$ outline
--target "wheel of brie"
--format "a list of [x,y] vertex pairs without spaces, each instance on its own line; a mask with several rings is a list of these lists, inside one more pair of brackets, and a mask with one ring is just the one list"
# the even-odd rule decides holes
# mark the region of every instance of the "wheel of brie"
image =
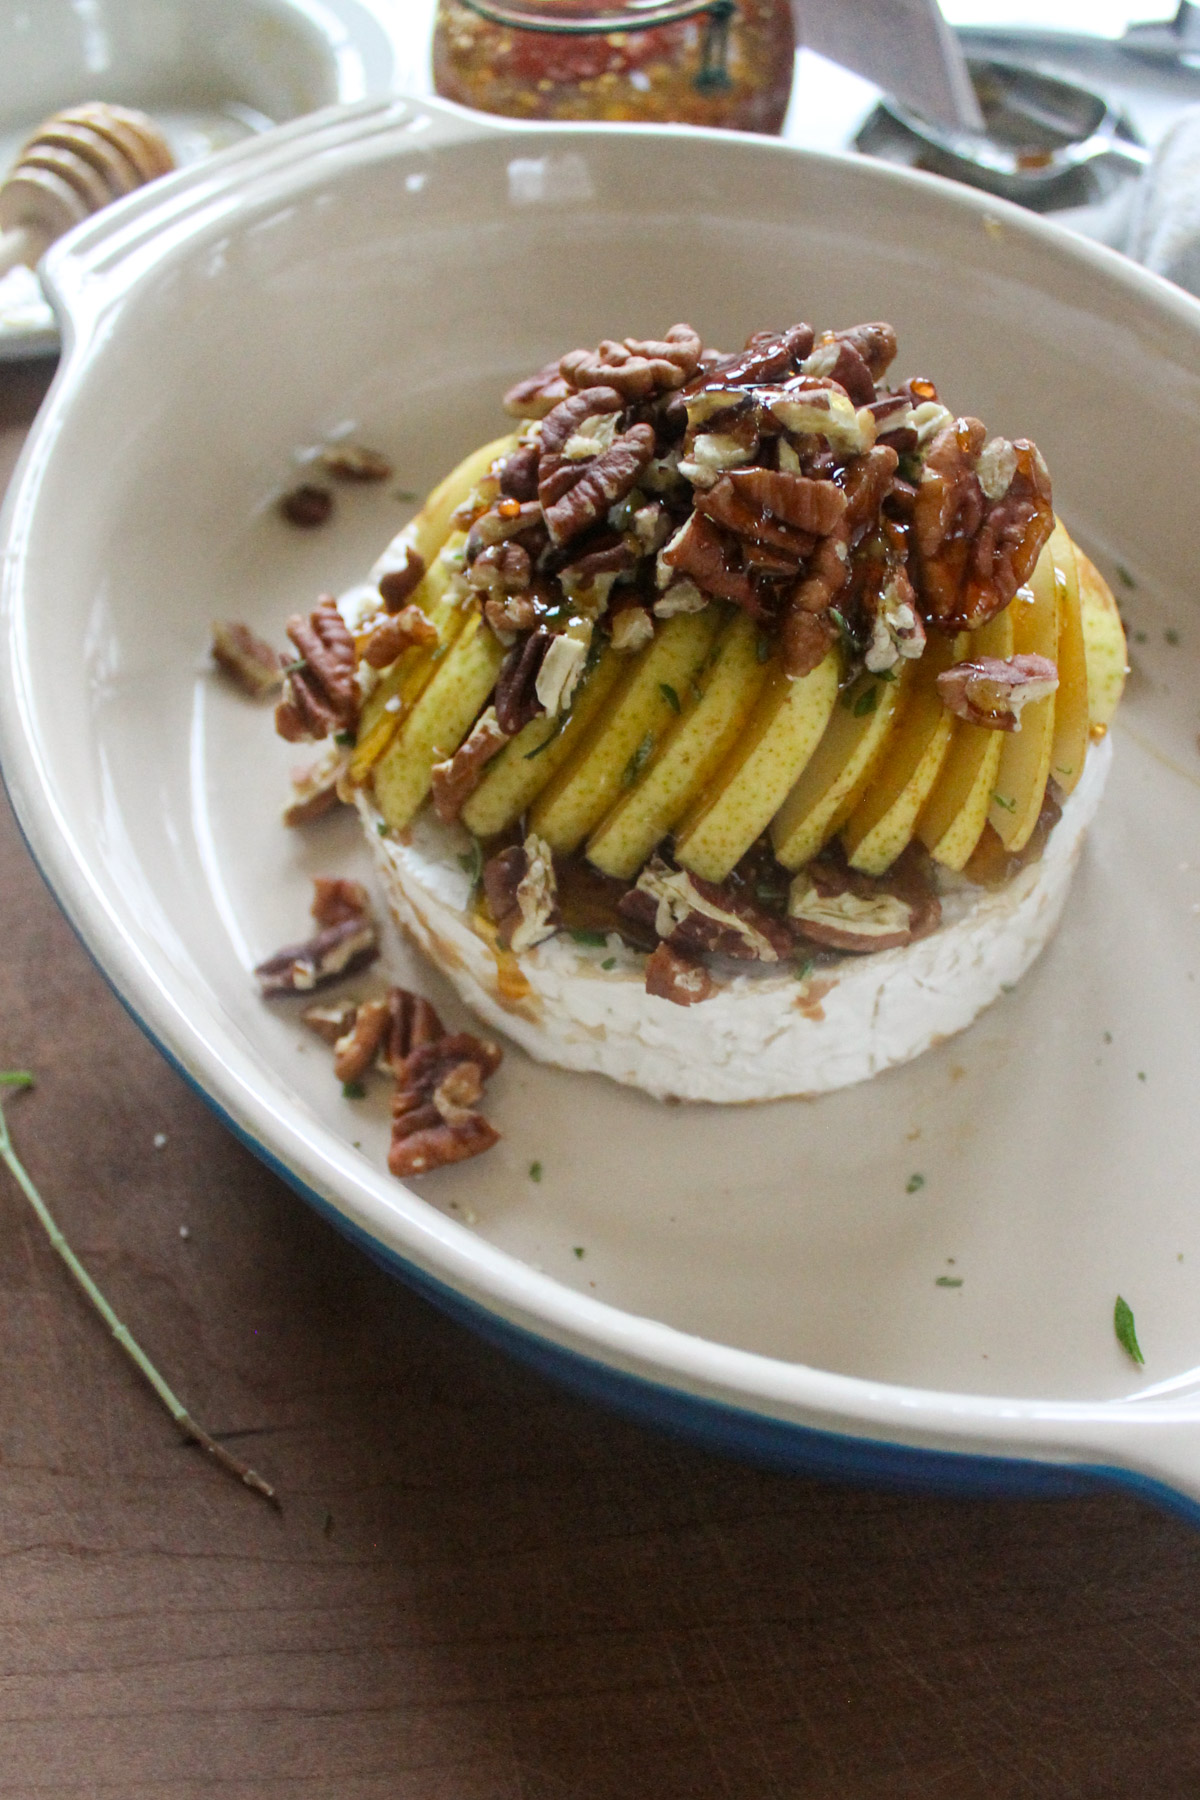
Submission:
[[1111,757],[1106,735],[1125,677],[1125,642],[1112,593],[1054,516],[1047,468],[1032,442],[990,437],[978,420],[949,412],[928,380],[891,381],[892,328],[876,323],[817,335],[808,325],[753,336],[740,353],[713,352],[690,327],[569,353],[508,394],[519,429],[466,457],[381,557],[367,584],[288,627],[305,661],[291,671],[276,722],[285,735],[349,737],[340,780],[359,808],[395,918],[478,1014],[540,1059],[680,1099],[737,1102],[820,1093],[864,1080],[961,1030],[1024,973],[1057,926]]

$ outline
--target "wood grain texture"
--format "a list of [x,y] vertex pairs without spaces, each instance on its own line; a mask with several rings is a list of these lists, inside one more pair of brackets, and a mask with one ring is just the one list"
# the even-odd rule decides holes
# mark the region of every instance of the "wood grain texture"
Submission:
[[[1193,1800],[1200,1791],[1200,1535],[1118,1495],[1066,1503],[935,1502],[817,1485],[733,1465],[640,1431],[560,1393],[446,1322],[348,1246],[236,1143],[141,1037],[90,964],[37,877],[5,808],[0,822],[0,1064],[35,1068],[38,1090],[8,1101],[13,1134],[75,1245],[147,1348],[210,1430],[230,1433],[283,1493],[279,1517],[188,1450],[70,1286],[7,1178],[0,1172],[0,1794],[7,1800],[650,1800]],[[41,388],[40,378],[0,371],[0,475]]]

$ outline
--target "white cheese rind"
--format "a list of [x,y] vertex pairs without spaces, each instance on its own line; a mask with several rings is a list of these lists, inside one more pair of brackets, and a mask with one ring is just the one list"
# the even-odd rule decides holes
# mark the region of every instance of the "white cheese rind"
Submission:
[[734,1103],[819,1094],[861,1082],[962,1030],[1028,969],[1058,924],[1086,829],[1101,798],[1111,758],[1111,742],[1090,749],[1086,769],[1041,857],[998,891],[971,890],[949,897],[944,922],[934,934],[910,946],[849,959],[800,983],[792,971],[735,973],[711,999],[688,1009],[644,993],[642,959],[611,938],[606,948],[583,946],[561,933],[521,955],[518,966],[531,991],[519,1000],[505,997],[496,954],[469,924],[470,878],[458,861],[471,846],[465,833],[423,812],[402,841],[379,835],[379,815],[365,794],[358,801],[391,908],[400,924],[450,980],[473,1011],[542,1061],[575,1070],[600,1073],[659,1097]]

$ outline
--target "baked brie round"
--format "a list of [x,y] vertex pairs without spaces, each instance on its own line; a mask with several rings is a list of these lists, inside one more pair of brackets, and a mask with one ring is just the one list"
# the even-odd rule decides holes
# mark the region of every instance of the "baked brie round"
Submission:
[[1106,732],[1125,679],[1125,642],[1112,593],[1053,515],[1049,475],[1036,445],[998,437],[946,408],[928,379],[888,380],[896,339],[887,324],[816,334],[808,325],[753,336],[740,353],[713,352],[690,327],[569,353],[508,394],[519,429],[466,457],[383,554],[365,585],[288,626],[303,661],[291,670],[276,721],[287,737],[335,735],[343,742],[341,792],[357,802],[395,916],[477,1012],[542,1060],[604,1074],[662,1097],[734,1102],[822,1092],[865,1079],[960,1030],[1025,971],[1054,930],[1110,761]]

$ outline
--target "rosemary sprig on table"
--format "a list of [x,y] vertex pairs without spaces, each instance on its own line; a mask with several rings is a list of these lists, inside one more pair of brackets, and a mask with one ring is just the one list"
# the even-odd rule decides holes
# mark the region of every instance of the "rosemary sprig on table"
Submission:
[[[228,1451],[194,1420],[127,1329],[74,1254],[13,1147],[3,1108],[0,1104],[0,1156],[31,1205],[50,1242],[112,1334],[167,1409],[186,1442],[193,1443],[214,1459],[219,1465],[277,1508],[281,1506],[275,1489],[243,1461]],[[34,1076],[26,1070],[0,1071],[0,1086],[26,1090],[34,1085]]]

